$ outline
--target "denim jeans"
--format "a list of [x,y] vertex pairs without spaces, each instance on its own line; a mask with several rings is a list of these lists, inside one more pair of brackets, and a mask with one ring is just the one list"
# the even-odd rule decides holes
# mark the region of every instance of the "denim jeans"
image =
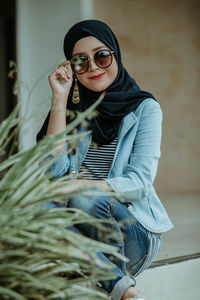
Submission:
[[[112,234],[108,242],[112,245],[118,247],[120,253],[128,258],[130,262],[126,263],[119,259],[114,259],[109,256],[99,252],[98,255],[102,260],[112,263],[113,267],[113,271],[117,277],[114,279],[100,282],[102,288],[110,294],[113,300],[121,300],[122,296],[128,287],[136,285],[135,277],[149,266],[160,249],[161,243],[161,234],[153,233],[145,229],[135,218],[128,207],[124,204],[120,203],[117,199],[106,195],[95,195],[91,197],[80,195],[70,199],[67,206],[80,209],[92,216],[98,218],[112,221],[105,226],[111,227]],[[96,240],[105,241],[102,235],[100,235],[97,229],[89,224],[80,224],[75,226],[81,233]]]

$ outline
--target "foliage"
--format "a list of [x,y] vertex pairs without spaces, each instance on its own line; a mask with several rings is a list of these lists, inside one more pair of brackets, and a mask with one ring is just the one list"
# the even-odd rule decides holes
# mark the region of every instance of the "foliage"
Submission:
[[[86,117],[90,116],[95,107],[102,99],[102,98],[85,112],[78,115],[65,131],[56,135],[46,137],[36,145],[24,152],[14,154],[10,153],[6,159],[1,161],[7,148],[7,144],[17,135],[20,123],[18,115],[18,105],[11,114],[0,126],[0,224],[0,300],[15,299],[19,300],[70,299],[83,299],[85,295],[96,299],[107,299],[106,295],[94,288],[95,283],[102,279],[115,278],[109,267],[97,258],[97,251],[108,253],[122,258],[115,248],[107,244],[95,241],[72,231],[70,227],[78,223],[90,223],[106,233],[106,229],[101,222],[76,209],[63,208],[45,209],[45,205],[52,201],[65,201],[73,194],[57,194],[57,188],[58,184],[62,186],[63,179],[67,180],[68,176],[57,178],[51,178],[51,174],[46,172],[49,167],[57,158],[54,154],[59,143],[67,143],[72,147],[83,133],[69,134],[79,123],[84,122]],[[82,189],[75,192],[81,193]]]

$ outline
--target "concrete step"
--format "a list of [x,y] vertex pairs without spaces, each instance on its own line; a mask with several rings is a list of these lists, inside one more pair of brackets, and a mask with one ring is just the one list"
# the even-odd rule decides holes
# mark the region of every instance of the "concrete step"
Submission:
[[144,290],[145,294],[146,300],[200,300],[200,258],[189,259],[184,261],[180,261],[172,263],[166,263],[161,266],[154,266],[148,269],[141,274],[137,278],[137,288]]

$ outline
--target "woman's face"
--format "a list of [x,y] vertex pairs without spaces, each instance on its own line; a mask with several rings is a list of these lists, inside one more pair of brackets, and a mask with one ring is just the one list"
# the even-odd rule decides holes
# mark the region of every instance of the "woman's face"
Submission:
[[114,81],[117,75],[118,69],[117,63],[114,55],[112,53],[113,57],[112,64],[107,68],[101,68],[96,65],[93,59],[95,53],[99,50],[107,49],[110,50],[108,47],[96,38],[92,36],[88,36],[88,37],[83,38],[76,42],[76,43],[73,50],[72,56],[79,54],[85,55],[88,59],[90,57],[89,63],[89,67],[87,72],[83,74],[76,74],[77,77],[81,84],[92,91],[99,92],[106,90]]

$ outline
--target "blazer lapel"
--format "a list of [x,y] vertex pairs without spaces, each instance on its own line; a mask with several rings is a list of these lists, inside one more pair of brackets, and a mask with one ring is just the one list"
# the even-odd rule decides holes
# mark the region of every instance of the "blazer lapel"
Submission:
[[118,138],[118,142],[120,142],[120,141],[125,135],[129,130],[135,123],[137,120],[137,119],[136,115],[132,112],[130,113],[126,116],[123,119],[119,129]]

